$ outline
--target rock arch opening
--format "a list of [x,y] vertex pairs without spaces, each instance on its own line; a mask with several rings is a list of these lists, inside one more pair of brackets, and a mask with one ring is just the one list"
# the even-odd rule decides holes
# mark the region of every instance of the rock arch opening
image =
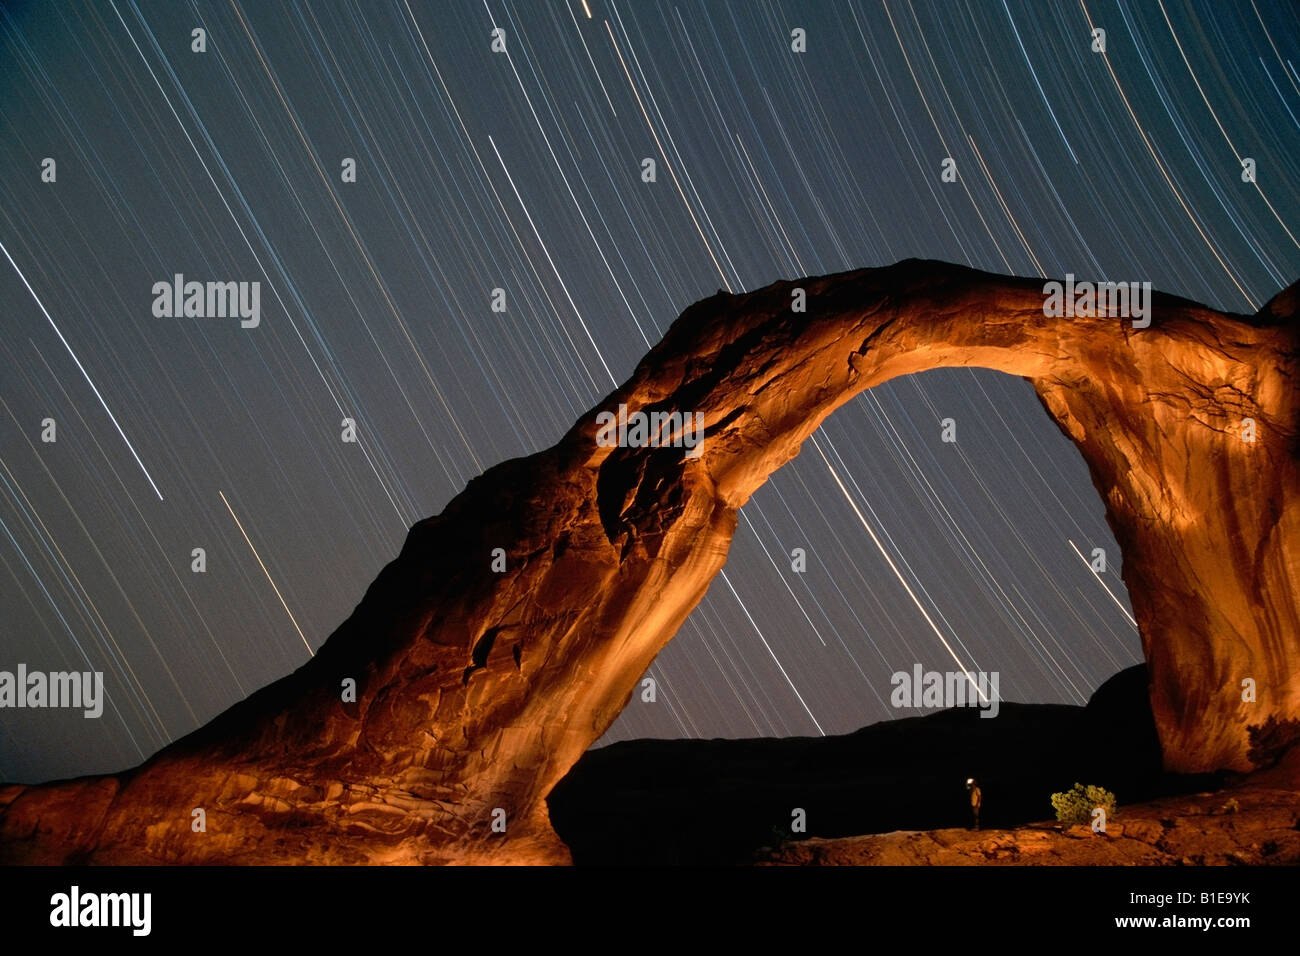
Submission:
[[613,726],[594,746],[640,738],[799,736],[847,732],[877,721],[922,713],[920,700],[894,707],[890,675],[920,663],[927,670],[999,673],[1001,697],[1026,702],[1082,705],[1101,682],[1143,658],[1120,572],[1120,554],[1080,453],[1047,416],[1027,381],[987,370],[946,368],[904,376],[862,393],[827,419],[798,458],[782,466],[742,509],[725,572],[657,658]]
[[[841,407],[742,509],[726,570],[648,672],[664,684],[647,700],[644,677],[619,717],[547,797],[551,823],[581,865],[734,865],[748,863],[790,840],[969,826],[967,777],[981,781],[985,826],[1008,828],[1051,816],[1048,796],[1081,779],[1102,781],[1127,803],[1212,784],[1162,774],[1138,636],[1121,578],[1118,551],[1082,456],[1049,418],[1026,381],[978,368],[928,370],[881,384]],[[987,702],[957,676],[963,669],[990,680]],[[797,495],[818,503],[795,514],[786,504]],[[945,710],[972,705],[994,721]],[[683,717],[671,703],[706,702]]]

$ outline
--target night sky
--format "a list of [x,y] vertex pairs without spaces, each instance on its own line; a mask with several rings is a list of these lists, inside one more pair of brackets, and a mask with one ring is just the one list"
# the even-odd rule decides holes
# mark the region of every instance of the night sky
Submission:
[[[1230,311],[1250,312],[1300,275],[1300,23],[1294,2],[825,2],[341,2],[4,3],[0,17],[0,670],[103,670],[108,701],[98,721],[74,711],[0,709],[0,780],[34,781],[128,767],[304,661],[349,614],[415,521],[435,513],[487,466],[546,448],[621,381],[685,306],[714,293],[924,256],[1017,275],[1138,281]],[[919,711],[890,708],[890,673],[913,668],[998,670],[1004,700],[1081,703],[1110,675],[1142,658],[1113,538],[1082,460],[1021,380],[978,369],[950,369],[894,381],[850,402],[746,505],[726,570],[654,666],[658,701],[633,700],[605,738],[827,735]],[[243,329],[238,317],[156,317],[152,287],[180,273],[188,280],[261,282],[261,324]],[[1081,557],[1097,547],[1110,563],[1098,576]],[[807,572],[791,571],[792,549],[807,550]],[[952,417],[958,441],[941,442],[941,419]],[[206,549],[206,572],[192,571],[192,549]],[[342,441],[342,419],[355,419],[357,442]],[[206,30],[206,53],[192,50],[194,28]]]

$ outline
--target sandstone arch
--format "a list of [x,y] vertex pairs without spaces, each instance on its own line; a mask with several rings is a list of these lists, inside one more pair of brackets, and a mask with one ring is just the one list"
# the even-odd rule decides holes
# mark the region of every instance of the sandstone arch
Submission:
[[[1253,316],[1230,315],[1157,293],[1147,330],[1116,319],[1045,319],[1041,281],[1008,278],[935,262],[909,260],[893,266],[783,283],[738,296],[720,294],[688,308],[627,381],[547,451],[498,465],[471,482],[440,515],[418,523],[352,615],[309,662],[130,772],[58,784],[0,789],[0,859],[54,862],[514,862],[568,859],[546,818],[544,796],[620,711],[638,680],[723,566],[740,507],[837,406],[892,377],[941,366],[978,365],[1029,378],[1049,413],[1081,449],[1124,554],[1124,571],[1152,678],[1151,696],[1168,769],[1247,768],[1245,727],[1271,714],[1300,717],[1300,545],[1296,285]],[[598,447],[594,414],[622,403],[639,410],[697,410],[705,415],[704,453],[693,461],[676,449]],[[358,679],[358,704],[339,702],[344,677]],[[807,290],[808,313],[789,312],[793,287]],[[190,810],[206,809],[208,833],[190,831]],[[1259,701],[1243,704],[1238,685],[1255,677]],[[505,574],[488,569],[496,546],[510,555]],[[488,828],[496,807],[508,813],[504,837]],[[1241,441],[1241,421],[1257,422],[1257,441]]]

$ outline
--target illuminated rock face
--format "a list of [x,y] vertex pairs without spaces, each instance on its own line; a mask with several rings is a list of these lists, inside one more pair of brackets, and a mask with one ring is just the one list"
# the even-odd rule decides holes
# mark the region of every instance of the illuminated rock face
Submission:
[[[1168,769],[1248,768],[1246,726],[1270,715],[1300,717],[1300,509],[1297,505],[1298,360],[1295,286],[1253,317],[1228,315],[1157,293],[1148,329],[1117,318],[1046,318],[1042,281],[1005,278],[940,263],[910,260],[894,266],[779,284],[740,296],[720,294],[689,307],[624,384],[545,452],[502,463],[474,480],[438,515],[413,527],[403,549],[314,659],[128,773],[61,784],[0,788],[0,859],[55,862],[564,862],[569,856],[547,821],[544,796],[619,713],[655,655],[670,640],[725,561],[740,507],[834,410],[857,393],[898,376],[943,366],[982,366],[1025,377],[1086,459],[1124,557],[1123,569],[1150,670],[1152,703]],[[700,412],[705,436],[699,449],[598,443],[598,412],[618,414]],[[806,292],[806,312],[791,311],[796,286]],[[1253,678],[1257,701],[1243,702],[1242,681]],[[357,681],[356,702],[341,700],[347,678]],[[195,832],[195,808],[205,811],[206,832]],[[496,548],[504,549],[504,572],[493,569]]]

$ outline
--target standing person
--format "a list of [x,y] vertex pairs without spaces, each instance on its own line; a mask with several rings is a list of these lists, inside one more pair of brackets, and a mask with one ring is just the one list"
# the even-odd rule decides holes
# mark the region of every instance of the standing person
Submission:
[[980,813],[982,802],[982,791],[974,777],[966,779],[966,787],[969,793],[971,807],[973,815],[973,829],[980,830]]

